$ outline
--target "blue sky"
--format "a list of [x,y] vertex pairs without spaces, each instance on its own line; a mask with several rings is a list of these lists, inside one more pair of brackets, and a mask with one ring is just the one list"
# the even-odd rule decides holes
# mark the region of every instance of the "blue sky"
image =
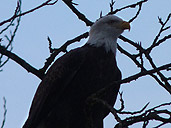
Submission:
[[[65,4],[59,0],[56,5],[45,7],[37,11],[22,17],[18,32],[13,43],[13,52],[15,53],[38,69],[42,67],[46,59],[49,55],[47,36],[49,36],[53,42],[53,47],[60,47],[64,42],[90,30],[83,22],[78,20],[77,18]],[[24,69],[13,61],[11,59],[3,68],[3,72],[0,72],[0,122],[2,121],[3,113],[3,96],[5,96],[7,100],[7,120],[4,128],[20,128],[27,117],[33,96],[40,82],[38,78]],[[123,35],[137,42],[141,41],[143,47],[148,47],[151,43],[158,32],[160,27],[157,17],[159,16],[165,19],[171,11],[170,4],[171,6],[171,1],[169,0],[158,1],[154,0],[150,0],[144,4],[140,16],[131,25],[131,32],[125,31]],[[127,84],[122,85],[121,90],[123,93],[123,97],[125,101],[125,109],[131,111],[140,109],[148,102],[150,102],[149,108],[159,104],[171,101],[171,98],[168,92],[158,85],[153,78],[146,76]],[[87,16],[87,18],[94,22],[99,16],[102,10],[104,16],[109,10],[109,4],[110,0],[91,0],[87,1],[79,0],[73,1],[80,4],[76,7]],[[163,44],[159,47],[155,48],[151,55],[155,59],[153,59],[157,66],[161,66],[163,64],[170,63],[171,59],[171,50],[170,52],[171,44],[171,40]],[[133,62],[118,51],[117,54],[117,60],[119,68],[122,71],[123,79],[131,75],[139,72],[139,71]],[[12,15],[16,5],[16,0],[5,0],[0,2],[0,22]],[[22,2],[22,10],[23,12],[38,5],[44,1],[42,0],[31,0]],[[116,14],[126,20],[127,20],[136,14],[136,9],[129,9]],[[116,0],[115,8],[119,8],[128,4],[136,2],[136,0]],[[112,128],[116,122],[111,115],[105,119],[105,128]],[[119,44],[130,52],[134,53],[136,50],[120,40],[117,40]],[[69,49],[81,46],[86,42],[86,39],[80,42],[70,46]],[[147,62],[145,62],[145,66],[149,69],[151,68]],[[119,108],[119,99],[114,107]],[[171,33],[171,29],[164,33],[167,34]],[[171,76],[171,73],[166,72],[167,76]],[[170,128],[171,124],[164,127]],[[0,35],[1,39],[5,35]],[[171,21],[167,24],[170,25]],[[137,126],[133,125],[132,128]],[[8,32],[4,34],[10,33]]]

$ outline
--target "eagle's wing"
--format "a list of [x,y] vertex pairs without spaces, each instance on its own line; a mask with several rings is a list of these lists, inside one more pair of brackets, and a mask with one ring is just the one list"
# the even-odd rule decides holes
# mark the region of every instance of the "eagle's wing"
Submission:
[[29,116],[26,122],[23,127],[24,128],[33,128],[37,126],[45,115],[47,114],[53,105],[54,101],[56,101],[58,97],[59,98],[63,91],[67,87],[70,82],[74,77],[78,71],[80,67],[84,61],[85,56],[87,51],[86,47],[82,47],[74,50],[72,50],[68,53],[64,55],[58,59],[54,63],[48,71],[45,77],[40,84],[37,90],[33,100],[29,114]]

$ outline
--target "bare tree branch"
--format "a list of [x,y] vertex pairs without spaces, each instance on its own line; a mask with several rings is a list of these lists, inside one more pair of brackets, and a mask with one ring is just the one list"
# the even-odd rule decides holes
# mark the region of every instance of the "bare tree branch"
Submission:
[[124,105],[124,101],[122,96],[123,94],[123,92],[120,93],[119,91],[120,100],[121,104],[121,108],[117,110],[117,112],[121,112],[125,107]]
[[[131,4],[121,8],[123,8],[117,9],[113,11],[108,13],[108,15],[115,14],[118,13],[120,11],[124,10],[124,9],[128,9],[128,8],[135,8],[136,6],[141,6],[143,3],[147,2],[148,0],[143,0],[136,3],[135,4]],[[141,8],[141,7],[140,8]],[[141,9],[140,9],[141,10]]]
[[[165,87],[163,87],[167,90],[170,90],[169,93],[171,94],[171,86],[168,82],[166,77],[159,71],[157,73],[161,79],[165,84],[164,83]],[[148,59],[151,65],[155,70],[156,66],[153,61],[149,54],[145,53],[146,58]]]
[[4,103],[3,108],[4,108],[3,119],[1,126],[1,128],[5,128],[4,127],[6,120],[7,111],[6,104],[6,100],[4,96],[3,98]]
[[79,11],[74,7],[72,2],[69,0],[63,0],[64,3],[72,10],[74,14],[76,14],[78,18],[84,22],[87,26],[90,26],[94,23],[92,22],[86,18],[86,16]]
[[[165,28],[164,28],[167,23],[169,20],[171,16],[171,13],[170,13],[167,18],[165,22],[163,23],[162,21],[162,25],[160,30],[153,42],[152,45],[154,45],[155,45],[162,32],[166,30]],[[161,19],[160,17],[159,23],[161,23]],[[152,47],[154,46],[150,46]]]
[[[144,53],[147,59],[150,63],[153,68],[155,69],[156,67],[152,59],[149,54],[149,52],[145,49],[141,47],[143,46],[136,44],[138,43],[135,43],[129,39],[128,39],[125,37],[121,36],[119,37],[122,41],[127,42],[131,45],[135,47],[135,48],[139,50],[139,54],[137,55],[132,55],[127,52],[124,50],[118,45],[118,49],[123,53],[133,60],[136,65],[141,68],[142,71],[146,70],[143,65],[140,64],[136,59],[136,57],[140,56],[140,58],[143,53]],[[152,74],[151,75],[158,83],[168,91],[169,91],[170,94],[171,92],[171,86],[168,82],[166,77],[161,73],[159,71],[157,72],[161,79],[165,84],[162,83],[157,77]]]
[[[134,55],[133,55],[128,52],[122,48],[118,45],[118,47],[119,51],[130,58],[137,66],[137,67],[141,68],[141,72],[146,71],[148,71],[144,68],[146,67],[142,67],[144,66],[138,62],[136,58],[138,56]],[[164,84],[160,81],[156,75],[152,74],[149,75],[152,76],[159,84],[160,85],[166,89],[167,91],[165,84]],[[127,43],[127,41],[131,43],[134,43],[132,41],[127,39],[127,38],[124,37],[123,39],[125,39],[122,41],[126,41]]]
[[40,73],[42,72],[38,70],[33,67],[28,63],[26,61],[19,57],[15,54],[10,51],[8,51],[5,47],[0,45],[0,53],[7,56],[8,57],[13,60],[25,69],[29,72],[30,72],[35,75],[41,79],[45,76],[44,75],[43,73]]
[[111,0],[110,7],[110,12],[113,12],[113,7],[115,3],[115,1]]
[[[158,106],[145,111],[145,112],[139,115],[135,116],[136,115],[129,117],[128,117],[123,120],[117,124],[116,123],[115,128],[120,128],[120,126],[125,127],[127,127],[138,122],[142,122],[147,123],[142,127],[145,127],[151,119],[152,120],[156,120],[162,122],[159,126],[156,127],[156,128],[160,126],[164,125],[168,123],[171,123],[171,118],[170,111],[166,110],[157,110],[155,109],[160,107],[169,105],[170,107],[171,103],[164,103],[166,104],[162,104]],[[164,114],[168,116],[170,117],[162,117],[162,114]]]
[[140,14],[142,7],[142,3],[138,4],[139,6],[139,8],[135,16],[129,20],[129,23],[133,22],[138,16]]
[[[134,80],[138,80],[137,79],[142,77],[143,76],[149,75],[157,72],[162,70],[166,70],[167,68],[171,67],[171,63],[164,65],[154,69],[143,71],[145,72],[136,73],[138,74],[133,75],[121,80],[112,82],[112,83],[108,85],[104,88],[100,90],[92,95],[94,97],[98,97],[104,94],[104,92],[107,92],[108,90],[112,90],[116,87],[113,85],[118,85],[131,82]],[[171,89],[170,87],[167,91],[171,94]]]
[[[14,32],[10,31],[10,37],[7,35],[5,35],[5,37],[8,43],[6,47],[5,48],[5,49],[9,49],[9,51],[12,51],[13,47],[12,48],[12,43],[14,40],[14,38],[16,34],[20,24],[21,17],[19,17],[16,19],[17,23],[14,30],[12,31]],[[15,12],[16,16],[18,14],[21,14],[21,0],[19,0],[17,4],[17,6]],[[7,60],[2,61],[3,56],[4,57],[3,53],[1,56],[0,54],[0,68],[1,68],[8,62],[9,58],[8,56],[6,59]],[[0,33],[1,34],[7,30],[10,28],[8,27],[14,26],[14,23],[15,19],[11,21],[9,25],[7,25],[7,27],[3,29]]]
[[146,109],[150,102],[149,102],[140,110],[132,112],[128,111],[117,111],[117,113],[122,114],[128,114],[133,115],[141,113]]
[[[163,65],[157,68],[149,70],[142,72],[136,74],[126,78],[122,80],[120,81],[122,82],[118,82],[122,84],[124,83],[128,83],[139,78],[143,76],[152,74],[162,70],[166,70],[167,68],[171,67],[171,63],[168,64],[164,65]],[[171,94],[171,87],[166,90]]]
[[[152,44],[146,51],[151,52],[153,48],[156,48],[154,47],[158,46],[165,41],[169,39],[171,39],[171,34],[170,34],[159,40],[160,35],[165,31],[168,29],[165,29],[165,27],[169,20],[170,20],[171,14],[171,13],[170,13],[167,18],[165,22],[161,21],[161,18],[159,18],[159,23],[162,25],[160,29],[158,34],[156,36]],[[167,27],[166,28],[171,28],[169,27],[171,26]]]
[[[52,63],[57,55],[61,52],[67,52],[67,47],[71,44],[77,42],[79,42],[81,39],[86,38],[88,37],[89,33],[87,32],[85,33],[84,33],[78,36],[71,40],[69,40],[65,43],[61,47],[57,49],[53,49],[51,48],[51,51],[52,53],[48,59],[47,57],[44,67],[40,69],[44,74],[48,68]],[[48,39],[50,45],[51,43],[52,43],[50,39],[51,38]],[[48,46],[50,47],[52,46]]]
[[[58,0],[55,0],[53,3],[52,0],[47,0],[47,1],[36,7],[32,9],[22,13],[18,15],[16,14],[16,10],[14,14],[11,18],[10,18],[1,22],[0,21],[0,26],[4,25],[5,23],[10,22],[15,19],[15,18],[20,17],[35,11],[45,6],[52,5],[56,4]],[[51,4],[51,2],[52,2],[52,3]]]

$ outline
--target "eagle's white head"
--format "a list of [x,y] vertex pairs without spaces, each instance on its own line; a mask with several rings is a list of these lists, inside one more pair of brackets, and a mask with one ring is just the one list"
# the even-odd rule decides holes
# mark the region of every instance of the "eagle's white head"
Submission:
[[120,18],[116,16],[112,15],[107,15],[109,16],[105,16],[96,21],[92,26],[89,33],[89,38],[87,43],[96,47],[103,46],[104,46],[107,52],[112,51],[116,56],[117,40],[117,39],[120,35],[125,29],[129,29],[130,31],[130,24],[128,22],[124,21]]

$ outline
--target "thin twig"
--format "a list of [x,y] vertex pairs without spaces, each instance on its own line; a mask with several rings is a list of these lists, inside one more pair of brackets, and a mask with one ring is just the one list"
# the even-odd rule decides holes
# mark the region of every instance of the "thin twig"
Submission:
[[[167,80],[167,79],[159,70],[157,73],[161,79],[165,84],[163,85],[165,85],[165,89],[170,90],[170,95],[171,93],[171,86]],[[145,55],[147,59],[150,63],[151,65],[154,69],[157,68],[157,67],[153,61],[151,57],[148,53],[145,53]]]
[[161,27],[153,42],[152,41],[152,45],[148,48],[147,49],[146,51],[151,52],[151,51],[154,47],[158,46],[166,40],[171,38],[171,34],[167,36],[166,35],[163,39],[159,40],[159,38],[162,32],[166,31],[168,29],[165,29],[169,27],[164,28],[166,24],[167,24],[171,17],[171,13],[170,13],[167,18],[165,22],[162,21],[160,17],[159,20],[160,25],[161,23]]
[[94,23],[92,22],[86,18],[86,16],[79,11],[73,6],[72,2],[71,2],[67,0],[63,0],[64,3],[72,10],[74,14],[76,14],[79,19],[84,22],[87,26],[90,26]]
[[[152,120],[156,120],[162,122],[164,122],[158,126],[161,126],[165,124],[170,123],[171,123],[171,118],[170,111],[166,110],[156,110],[156,107],[152,108],[148,110],[147,110],[143,113],[139,115],[135,116],[136,115],[128,117],[124,119],[119,123],[115,125],[115,128],[119,128],[119,125],[122,125],[122,127],[127,127],[133,124],[140,122],[144,122],[143,127],[146,127],[149,121]],[[164,104],[158,105],[158,107],[157,108],[168,105],[171,105],[171,103],[166,103]],[[170,116],[168,117],[170,118],[166,118],[161,116],[162,114]],[[157,126],[156,128],[158,128]]]
[[[132,55],[125,50],[123,49],[118,45],[118,49],[119,49],[121,53],[125,54],[127,56],[132,60],[133,60],[133,61],[137,66],[141,68],[142,71],[146,71],[146,70],[136,59],[136,57],[140,56],[138,55],[139,56],[135,55],[137,56]],[[154,63],[150,60],[151,57],[148,55],[148,51],[147,53],[145,49],[144,49],[139,45],[135,43],[129,39],[121,35],[119,38],[123,41],[128,43],[138,49],[142,51],[141,52],[146,54],[148,56],[149,56],[149,60],[151,61],[151,65],[152,64]],[[156,81],[170,93],[171,93],[171,89],[170,89],[171,87],[163,76],[163,75],[160,74],[160,75],[167,84],[163,84],[159,79],[158,77],[153,74],[150,74]],[[153,66],[153,68],[155,68],[154,65]]]
[[7,98],[3,97],[4,105],[3,106],[4,110],[3,119],[1,126],[1,128],[5,128],[4,127],[6,120],[7,111],[6,104],[6,99]]
[[[166,70],[167,68],[171,67],[171,63],[168,64],[164,65],[163,65],[157,68],[149,70],[146,70],[146,71],[135,74],[121,80],[117,81],[115,81],[110,84],[104,88],[98,91],[97,94],[94,95],[96,95],[100,94],[104,92],[109,89],[113,89],[115,86],[112,85],[118,85],[126,83],[129,83],[133,81],[134,80],[136,80],[142,77],[143,76],[150,75],[157,72],[162,70]],[[171,86],[167,87],[169,88],[165,88],[171,95]]]
[[119,9],[117,9],[113,11],[108,13],[108,15],[114,14],[119,13],[117,12],[124,10],[125,9],[132,8],[136,8],[134,7],[138,6],[143,3],[147,2],[149,0],[144,0],[137,2],[138,3],[128,5]]
[[[152,45],[156,45],[155,44],[163,31],[165,31],[164,28],[167,23],[169,20],[171,16],[171,13],[170,13],[167,18],[165,22],[163,23],[159,32],[153,42]],[[159,22],[160,24],[160,21]]]
[[[121,84],[126,83],[128,83],[141,77],[144,76],[152,74],[162,70],[165,70],[169,67],[171,67],[171,63],[167,64],[166,64],[154,69],[149,70],[142,72],[136,74],[126,78],[120,81]],[[171,87],[166,90],[169,91],[170,95],[171,93]]]
[[110,12],[113,12],[113,7],[115,3],[115,1],[111,0],[110,7]]
[[[6,34],[5,36],[8,42],[7,46],[5,46],[5,49],[9,49],[7,50],[12,51],[13,47],[12,48],[12,43],[14,40],[14,38],[16,34],[20,24],[21,17],[18,17],[17,20],[17,26],[16,24],[15,28],[13,32],[11,30],[10,32],[10,36],[9,38]],[[16,16],[18,14],[21,14],[21,0],[20,0],[17,2],[17,6],[15,12]],[[0,32],[1,33],[2,33],[7,30],[10,26],[13,26],[13,23],[15,20],[16,19],[12,20],[10,24],[4,29]],[[0,69],[2,67],[8,62],[9,58],[8,56],[7,58],[2,64],[2,60],[0,63]],[[2,59],[3,55],[2,56],[1,54],[0,59]]]
[[122,96],[123,94],[123,92],[120,93],[119,91],[121,105],[120,109],[117,110],[117,113],[119,111],[120,112],[125,108],[124,105],[124,101]]
[[128,111],[116,111],[120,114],[127,114],[134,115],[140,113],[141,113],[146,109],[150,102],[148,102],[141,110],[132,112]]
[[9,22],[10,22],[15,19],[15,18],[20,17],[35,11],[45,6],[52,5],[56,4],[56,3],[58,0],[53,1],[55,2],[49,3],[53,0],[47,0],[47,1],[36,7],[32,9],[22,13],[18,15],[14,13],[14,15],[8,19],[1,22],[0,21],[0,26],[1,26],[6,23]]
[[51,54],[53,51],[52,46],[52,42],[49,36],[48,35],[47,39],[49,43],[49,50]]
[[29,72],[30,72],[35,75],[41,79],[43,79],[44,75],[42,72],[33,67],[28,63],[24,60],[15,54],[10,51],[8,51],[5,47],[0,45],[0,53],[8,57],[13,60]]
[[152,49],[155,48],[166,41],[166,40],[171,39],[171,34],[167,35],[161,39],[157,41],[154,45],[151,45],[151,47],[147,48],[146,51],[151,52]]
[[129,20],[129,23],[133,22],[138,16],[140,14],[142,7],[142,3],[140,3],[139,6],[139,8],[135,16]]
[[88,37],[89,33],[88,32],[84,33],[80,35],[79,36],[74,38],[75,39],[69,40],[60,47],[61,48],[56,49],[52,49],[52,53],[48,59],[47,57],[44,67],[40,69],[44,74],[48,68],[52,63],[57,55],[61,52],[67,52],[67,47],[71,44],[77,42],[79,42],[81,39],[86,38]]

